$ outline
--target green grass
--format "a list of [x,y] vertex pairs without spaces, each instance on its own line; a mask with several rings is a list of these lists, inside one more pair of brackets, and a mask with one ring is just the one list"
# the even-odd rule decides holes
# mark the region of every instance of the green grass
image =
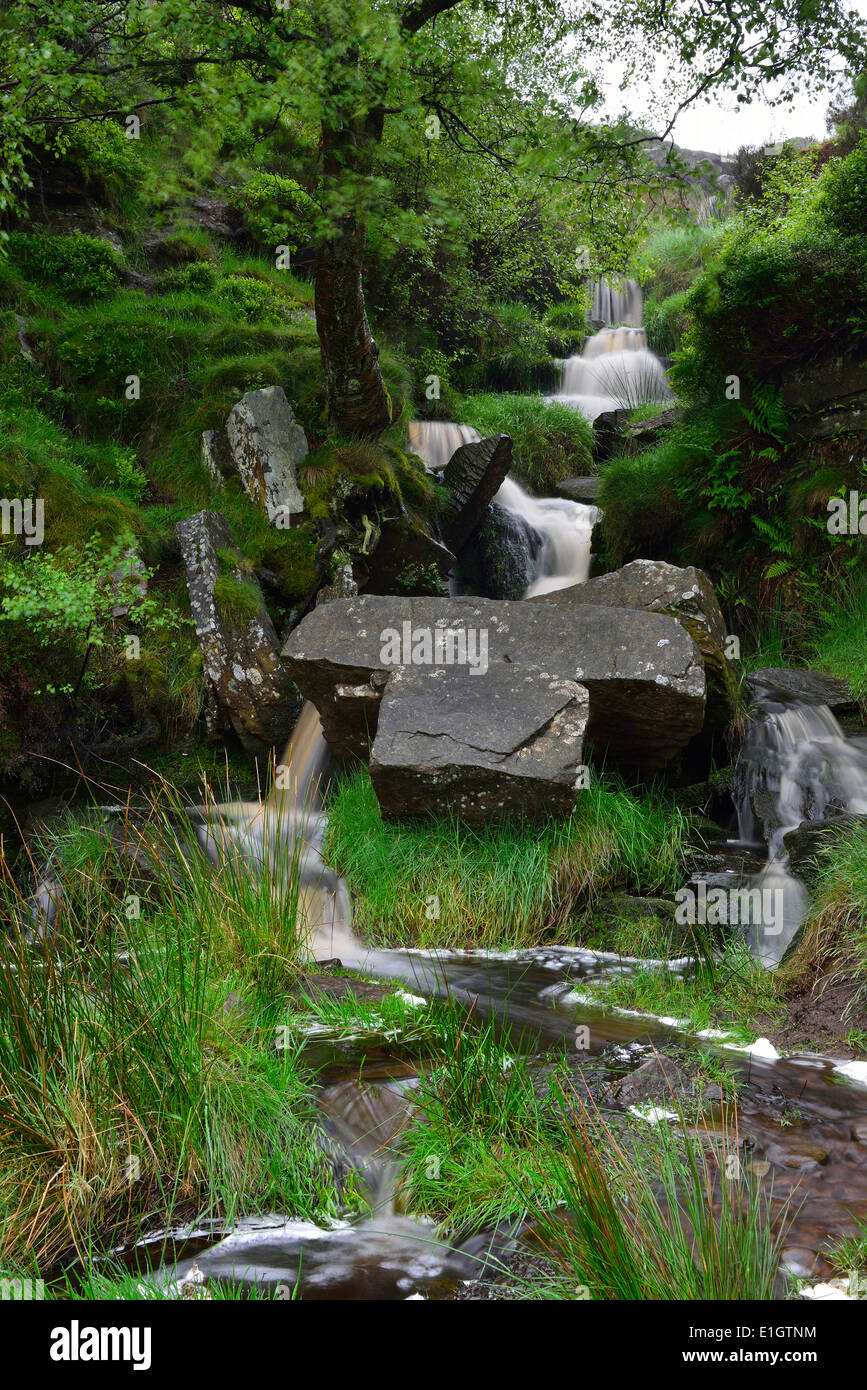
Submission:
[[834,839],[816,855],[816,876],[812,884],[812,901],[800,942],[778,972],[784,986],[796,992],[823,982],[833,985],[837,981],[849,982],[852,996],[843,1014],[843,1021],[856,1021],[867,1005],[867,827],[857,824],[849,832]]
[[537,1239],[558,1273],[548,1286],[528,1293],[540,1297],[626,1301],[771,1300],[788,1220],[787,1207],[772,1221],[772,1190],[738,1165],[736,1120],[730,1115],[722,1135],[688,1132],[680,1123],[662,1124],[642,1136],[638,1144],[621,1142],[603,1121],[570,1099],[563,1104],[567,1141],[555,1154],[551,1190],[566,1209],[563,1213],[546,1201],[536,1216]]
[[541,1201],[551,1174],[552,1152],[566,1140],[554,1097],[555,1081],[543,1083],[541,1100],[533,1090],[532,1064],[514,1050],[507,1031],[477,1025],[455,1006],[440,1006],[431,1016],[437,1021],[437,1035],[430,1047],[430,1060],[415,1096],[418,1116],[402,1137],[401,1199],[412,1212],[436,1219],[442,1233],[489,1229],[501,1221],[519,1219]]
[[755,1035],[753,1023],[756,1018],[779,1015],[783,1009],[775,977],[756,963],[744,941],[734,937],[726,945],[720,956],[708,958],[706,952],[696,972],[683,979],[664,970],[637,967],[632,975],[614,978],[589,986],[590,991],[605,1004],[688,1021],[695,1030],[711,1027],[726,1027],[751,1042]]
[[637,795],[612,783],[595,785],[580,793],[577,809],[568,820],[526,825],[508,823],[473,830],[446,816],[423,825],[394,825],[383,822],[367,769],[360,769],[340,784],[330,804],[328,859],[347,880],[353,896],[356,927],[378,944],[467,945],[503,948],[534,944],[569,933],[566,924],[575,906],[619,885],[640,885],[644,892],[671,890],[678,885],[685,823],[679,811],[651,789]]
[[834,614],[828,627],[813,643],[813,658],[820,668],[847,681],[855,698],[863,704],[867,704],[867,648],[865,648],[864,635],[867,630],[867,574],[860,568],[852,573],[834,597]]
[[581,414],[565,405],[547,401],[538,396],[481,394],[466,397],[461,404],[460,422],[476,427],[484,436],[500,433],[509,434],[513,440],[514,473],[538,495],[550,495],[557,483],[565,477],[587,475],[594,471],[592,459],[593,429]]
[[[16,928],[22,908],[4,864],[3,914],[13,931],[0,939],[0,1144],[5,1158],[0,1178],[0,1260],[18,1267],[27,1252],[42,1265],[72,1245],[82,1254],[113,1233],[135,1232],[144,1212],[169,1214],[180,1203],[228,1216],[272,1206],[307,1216],[338,1209],[332,1176],[318,1146],[312,1081],[296,1048],[276,1049],[276,1030],[288,1017],[282,997],[295,977],[303,940],[294,856],[276,858],[252,873],[232,854],[224,856],[219,874],[212,872],[181,830],[177,802],[167,793],[157,794],[140,817],[124,817],[110,840],[93,817],[59,826],[39,848],[64,890],[53,951],[28,946]],[[135,1159],[137,1179],[130,1178],[129,1161]]]

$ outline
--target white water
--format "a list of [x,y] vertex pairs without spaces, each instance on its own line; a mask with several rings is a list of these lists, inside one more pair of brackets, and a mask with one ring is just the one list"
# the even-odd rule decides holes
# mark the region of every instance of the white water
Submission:
[[769,858],[767,866],[754,880],[755,887],[781,891],[783,906],[782,929],[770,934],[759,926],[750,932],[750,944],[758,959],[769,968],[778,965],[803,922],[810,905],[804,885],[791,872],[784,837],[804,821],[821,822],[834,806],[856,814],[867,814],[867,754],[860,740],[848,740],[827,705],[797,705],[768,713],[751,728],[742,751],[737,771],[736,800],[740,839],[753,841],[758,833],[753,806],[756,796],[766,799],[772,810],[765,820]]
[[441,472],[446,466],[454,453],[465,443],[479,442],[483,436],[472,427],[451,422],[412,420],[409,425],[408,441],[411,450],[422,459],[430,472]]
[[643,322],[642,291],[636,281],[627,281],[619,291],[603,281],[594,285],[594,299],[589,315],[590,321],[605,325],[585,342],[582,353],[568,358],[563,364],[561,384],[556,399],[577,409],[592,421],[605,412],[652,404],[665,407],[673,398],[665,371],[659,359],[648,348]]
[[536,562],[536,574],[523,597],[528,598],[584,582],[588,577],[591,555],[591,535],[600,511],[596,507],[558,498],[537,499],[530,496],[510,476],[504,480],[493,501],[528,522],[543,537],[543,546]]
[[357,959],[362,949],[352,930],[351,901],[346,882],[325,864],[322,853],[327,826],[322,794],[330,756],[316,709],[308,702],[303,708],[282,759],[280,784],[266,799],[250,802],[235,802],[194,808],[204,819],[194,828],[202,851],[218,870],[230,860],[239,856],[257,873],[265,875],[284,911],[297,910],[299,931],[313,960],[337,956]]

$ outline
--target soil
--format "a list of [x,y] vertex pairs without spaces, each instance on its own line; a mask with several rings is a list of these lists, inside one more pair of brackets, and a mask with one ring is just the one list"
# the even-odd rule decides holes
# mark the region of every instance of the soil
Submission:
[[859,991],[863,992],[863,982],[844,975],[831,980],[828,976],[813,982],[793,982],[786,1000],[786,1013],[783,1020],[760,1018],[756,1021],[757,1033],[768,1037],[781,1052],[808,1051],[833,1054],[835,1058],[850,1059],[864,1055],[864,1049],[853,1048],[847,1041],[848,1036],[855,1033],[867,1034],[867,1010],[862,999],[860,1006],[856,1002]]

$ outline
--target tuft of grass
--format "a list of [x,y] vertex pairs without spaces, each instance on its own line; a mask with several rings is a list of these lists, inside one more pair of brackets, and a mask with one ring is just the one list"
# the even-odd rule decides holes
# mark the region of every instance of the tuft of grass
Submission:
[[564,477],[593,473],[593,428],[580,413],[565,405],[537,396],[480,394],[466,397],[461,404],[461,422],[475,427],[483,436],[504,433],[512,436],[514,472],[540,495],[549,494]]
[[653,788],[639,796],[609,781],[581,791],[576,810],[568,820],[526,825],[511,822],[474,830],[447,816],[421,825],[385,824],[366,768],[358,770],[337,787],[329,808],[328,860],[347,880],[354,900],[356,925],[377,943],[441,946],[468,944],[501,948],[536,944],[562,931],[576,905],[618,885],[640,885],[644,893],[672,889],[678,885],[685,823],[681,813]]
[[693,974],[682,977],[663,969],[639,966],[627,976],[618,976],[589,986],[602,1003],[665,1017],[672,1016],[688,1020],[695,1030],[723,1025],[750,1041],[755,1037],[751,1025],[753,1020],[781,1014],[782,1006],[779,987],[774,974],[763,969],[754,959],[745,941],[737,936],[726,942],[721,955],[715,956],[699,942],[699,962]]
[[95,816],[78,823],[68,820],[43,836],[33,878],[49,873],[59,914],[41,944],[27,940],[27,908],[3,860],[0,917],[7,930],[0,939],[0,1144],[5,1158],[0,1177],[0,1261],[18,1266],[27,1252],[43,1265],[71,1247],[81,1256],[119,1233],[136,1231],[144,1213],[169,1213],[181,1202],[226,1215],[272,1205],[308,1216],[338,1207],[332,1177],[319,1146],[312,1082],[296,1049],[275,1050],[275,1031],[281,1024],[281,994],[295,975],[305,936],[296,851],[279,850],[250,868],[206,813],[203,826],[220,865],[215,872],[199,850],[177,797],[162,787],[137,817],[127,812],[108,832]]
[[475,1025],[474,1020],[451,1004],[431,1011],[429,1026],[435,1017],[438,1031],[430,1046],[430,1058],[415,1096],[416,1116],[402,1137],[401,1200],[414,1212],[436,1219],[443,1234],[489,1229],[501,1222],[521,1220],[540,1201],[552,1179],[553,1152],[564,1140],[556,1105],[551,1103],[556,1077],[534,1089],[532,1063],[515,1050],[507,1030]]
[[867,706],[867,653],[864,642],[864,634],[867,629],[867,574],[860,568],[852,572],[843,586],[842,594],[836,594],[832,619],[823,633],[815,639],[812,649],[813,658],[822,669],[847,681],[855,697],[863,706]]
[[573,1299],[648,1301],[688,1300],[765,1301],[774,1297],[777,1270],[788,1223],[788,1208],[773,1213],[773,1192],[739,1164],[736,1123],[730,1116],[722,1135],[691,1134],[679,1124],[661,1124],[643,1138],[642,1152],[629,1151],[605,1123],[569,1098],[563,1100],[566,1144],[553,1155],[552,1193],[559,1195],[556,1209],[549,1201],[540,1207],[535,1226],[538,1241],[559,1272],[549,1287],[533,1291],[536,1296]]
[[812,901],[800,941],[777,973],[782,985],[794,993],[810,987],[817,990],[837,982],[849,982],[852,994],[842,1018],[855,1021],[867,1007],[867,826],[856,823],[849,832],[836,838],[816,854],[818,871],[813,887]]

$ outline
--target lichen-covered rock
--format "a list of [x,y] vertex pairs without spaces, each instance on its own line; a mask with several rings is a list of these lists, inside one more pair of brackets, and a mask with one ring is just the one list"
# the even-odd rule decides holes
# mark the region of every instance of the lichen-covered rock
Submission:
[[[469,652],[472,637],[484,642],[487,670],[505,662],[517,687],[523,670],[535,669],[554,680],[576,681],[590,693],[589,735],[595,746],[607,749],[612,761],[648,772],[657,770],[698,733],[704,721],[705,677],[701,656],[692,638],[676,620],[665,614],[587,605],[570,607],[543,602],[503,602],[471,598],[431,599],[366,596],[326,604],[307,615],[290,636],[282,654],[289,675],[319,712],[325,736],[337,756],[366,759],[376,728],[380,700],[389,677],[397,667],[429,664],[419,652],[436,635],[462,640]],[[486,675],[473,676],[484,690]],[[392,633],[400,639],[396,660]]]
[[[192,613],[203,657],[206,676],[220,707],[240,741],[250,752],[263,753],[274,747],[282,747],[300,704],[297,692],[279,658],[277,636],[256,582],[243,574],[239,565],[228,564],[227,555],[238,555],[229,524],[221,514],[206,509],[176,524],[175,530],[184,559]],[[235,611],[220,598],[220,578],[230,581],[231,590],[245,601]]]
[[390,676],[379,711],[377,732],[370,759],[371,778],[385,818],[455,814],[472,825],[506,817],[544,818],[551,815],[567,816],[573,809],[579,785],[583,742],[589,711],[588,691],[574,681],[558,679],[533,668],[514,669],[502,662],[483,673],[468,667],[403,667]]
[[708,724],[720,729],[729,723],[736,704],[736,667],[726,654],[726,625],[712,582],[705,572],[695,567],[678,567],[663,561],[638,559],[619,569],[529,601],[544,601],[567,607],[583,605],[608,605],[669,614],[681,624],[695,641],[703,656],[708,676]]
[[304,500],[297,481],[296,469],[309,452],[305,433],[295,417],[282,387],[273,386],[246,393],[230,413],[225,426],[234,469],[251,498],[267,513],[270,521],[280,527],[289,525],[292,517],[304,512]]

